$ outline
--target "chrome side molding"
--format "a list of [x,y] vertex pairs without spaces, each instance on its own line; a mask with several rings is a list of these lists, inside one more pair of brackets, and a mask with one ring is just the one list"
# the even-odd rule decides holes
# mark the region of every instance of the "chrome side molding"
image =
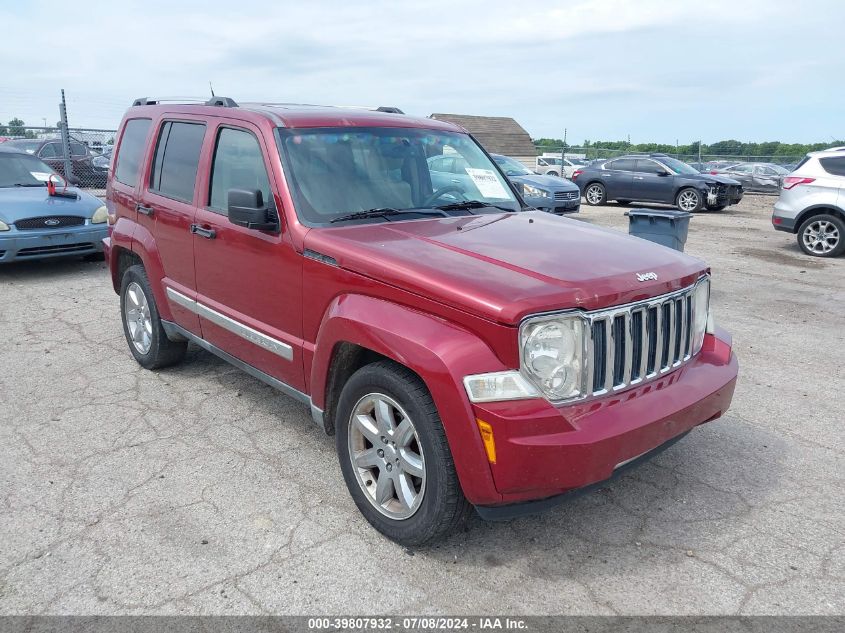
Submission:
[[289,361],[293,359],[293,347],[283,342],[264,334],[217,311],[166,286],[166,293],[169,300],[208,320],[224,329]]

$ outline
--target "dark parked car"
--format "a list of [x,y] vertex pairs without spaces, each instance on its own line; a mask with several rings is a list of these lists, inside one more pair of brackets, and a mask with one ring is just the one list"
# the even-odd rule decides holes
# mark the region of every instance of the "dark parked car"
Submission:
[[742,184],[745,191],[749,191],[765,193],[779,193],[783,176],[787,175],[790,171],[783,167],[770,163],[741,163],[725,168],[711,171],[711,174],[723,175],[738,181]]
[[539,175],[526,168],[523,164],[512,158],[503,155],[491,154],[491,156],[507,177],[520,191],[526,203],[530,206],[543,211],[554,213],[575,213],[580,210],[581,196],[578,186],[570,181],[557,176]]
[[[98,168],[94,164],[90,150],[81,142],[71,139],[70,146],[73,177],[78,180],[80,185],[84,187],[104,188],[106,183],[107,169]],[[9,141],[4,145],[14,147],[28,154],[36,156],[57,173],[65,177],[63,145],[61,139],[18,139]]]
[[588,204],[595,206],[604,204],[609,200],[615,200],[621,204],[626,204],[632,201],[673,204],[683,211],[720,210],[741,200],[743,193],[742,184],[722,175],[703,174],[683,162],[661,154],[623,156],[598,165],[592,165],[574,173],[573,181],[577,183]]

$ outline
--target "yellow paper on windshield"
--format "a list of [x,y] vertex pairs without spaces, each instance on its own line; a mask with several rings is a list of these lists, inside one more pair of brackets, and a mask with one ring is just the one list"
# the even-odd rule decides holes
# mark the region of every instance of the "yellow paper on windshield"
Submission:
[[484,198],[505,199],[509,197],[506,191],[493,170],[472,168],[465,168],[465,170],[473,181],[481,194]]

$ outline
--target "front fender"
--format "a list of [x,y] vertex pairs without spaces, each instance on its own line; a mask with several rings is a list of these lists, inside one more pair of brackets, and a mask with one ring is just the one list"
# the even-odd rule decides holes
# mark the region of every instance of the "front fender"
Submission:
[[376,352],[409,368],[419,375],[429,389],[442,421],[465,497],[473,504],[487,504],[501,501],[501,496],[495,489],[489,464],[462,381],[467,374],[507,369],[485,343],[468,331],[439,318],[390,302],[362,295],[353,294],[336,297],[326,311],[317,338],[311,370],[312,400],[317,407],[325,408],[327,379],[334,350],[339,343],[352,343]]

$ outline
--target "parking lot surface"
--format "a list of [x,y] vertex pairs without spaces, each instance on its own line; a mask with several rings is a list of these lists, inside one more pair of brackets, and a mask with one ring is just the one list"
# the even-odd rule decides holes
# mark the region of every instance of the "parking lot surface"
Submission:
[[[103,262],[34,262],[0,269],[0,614],[64,613],[109,614],[363,613],[582,614],[840,614],[845,612],[845,470],[844,442],[845,261],[804,257],[792,236],[770,230],[770,197],[748,196],[737,208],[693,217],[686,251],[708,261],[713,271],[713,308],[717,323],[732,332],[741,372],[732,409],[721,420],[702,426],[651,462],[597,491],[577,498],[544,515],[491,524],[474,517],[467,530],[436,546],[410,551],[385,540],[363,520],[344,487],[331,439],[314,427],[306,408],[199,349],[192,348],[183,365],[154,373],[141,369],[130,356],[121,329],[118,306]],[[584,210],[580,219],[625,230],[624,208],[612,205]]]

